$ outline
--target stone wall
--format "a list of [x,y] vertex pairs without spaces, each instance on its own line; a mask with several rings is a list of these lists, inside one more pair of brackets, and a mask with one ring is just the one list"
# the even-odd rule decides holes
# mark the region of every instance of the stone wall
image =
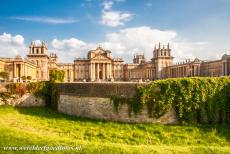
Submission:
[[0,83],[0,105],[10,105],[20,107],[42,107],[46,105],[45,100],[43,98],[36,96],[33,94],[27,93],[22,96],[20,96],[16,94],[11,94],[7,92],[6,85],[10,83]]
[[106,97],[117,96],[129,98],[133,97],[134,93],[135,95],[136,87],[139,86],[144,86],[148,84],[144,83],[139,83],[119,82],[110,83],[112,82],[97,83],[89,82],[82,83],[84,82],[80,82],[78,83],[60,83],[59,85],[62,94],[66,94],[78,96],[95,97]]
[[119,107],[119,111],[117,112],[111,99],[110,98],[111,95],[116,96],[121,96],[131,98],[135,94],[136,86],[144,84],[120,83],[88,83],[71,83],[69,84],[59,84],[62,90],[58,104],[58,111],[66,114],[73,115],[81,117],[85,117],[93,119],[96,119],[112,121],[134,123],[156,123],[169,124],[173,124],[177,123],[176,112],[172,110],[161,117],[157,119],[155,118],[150,118],[148,113],[146,105],[143,110],[139,113],[137,115],[133,114],[134,113],[129,114],[129,108],[127,104],[123,104]]
[[21,97],[20,97],[17,95],[12,95],[6,98],[7,97],[0,97],[0,105],[10,105],[20,107],[41,107],[45,106],[46,103],[45,102],[43,98],[35,96],[32,94],[26,93],[28,94],[26,94]]

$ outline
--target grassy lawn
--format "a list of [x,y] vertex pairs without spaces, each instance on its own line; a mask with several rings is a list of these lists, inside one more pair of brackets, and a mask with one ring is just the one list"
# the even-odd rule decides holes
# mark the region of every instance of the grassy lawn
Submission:
[[[0,106],[0,153],[47,153],[43,151],[4,151],[3,146],[31,146],[35,145],[42,146],[63,146],[80,147],[81,149],[77,151],[59,151],[59,153],[138,153],[219,153],[230,153],[230,125],[210,125],[188,126],[175,126],[151,124],[126,124],[111,122],[106,122],[86,119],[69,116],[55,112],[47,108],[17,108],[6,106]],[[48,153],[55,152],[53,150]]]

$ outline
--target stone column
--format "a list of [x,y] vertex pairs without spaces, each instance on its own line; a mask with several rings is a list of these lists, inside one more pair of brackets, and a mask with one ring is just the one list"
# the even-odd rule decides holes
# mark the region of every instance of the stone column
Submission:
[[110,75],[109,74],[111,80],[113,78],[112,75],[112,64],[110,62],[109,67],[109,71],[110,69],[109,73]]
[[95,80],[95,63],[92,63],[92,79]]
[[14,62],[14,67],[13,72],[14,70],[13,74],[13,78],[17,77],[16,76],[16,64]]
[[103,62],[102,67],[102,79],[105,80],[105,64]]
[[112,78],[111,77],[111,72],[110,74],[111,69],[110,68],[110,64],[108,64],[108,79]]
[[23,76],[23,66],[24,65],[20,64],[20,72],[19,76],[20,78],[20,83],[22,81],[21,77]]
[[109,66],[107,62],[106,64],[106,78],[108,81],[109,77],[109,67],[107,66]]
[[101,78],[103,81],[104,77],[104,67],[103,69],[104,65],[103,67],[104,64],[102,63],[100,64],[101,72]]
[[90,63],[90,68],[89,66],[90,74],[90,81],[94,80],[93,79],[93,63]]
[[91,63],[89,63],[88,68],[88,77],[91,82],[92,79],[92,74]]
[[99,79],[99,63],[97,63],[97,79]]

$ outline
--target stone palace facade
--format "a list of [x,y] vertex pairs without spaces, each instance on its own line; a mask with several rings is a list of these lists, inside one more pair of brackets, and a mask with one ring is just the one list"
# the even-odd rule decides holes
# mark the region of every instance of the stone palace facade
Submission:
[[54,53],[48,54],[48,49],[45,43],[37,44],[33,41],[29,47],[29,52],[26,58],[23,59],[20,55],[13,58],[0,58],[0,72],[7,72],[9,75],[9,82],[22,82],[22,76],[30,76],[32,81],[40,81],[49,79],[49,70],[57,69],[65,71],[65,82],[90,81],[96,82],[101,81],[149,81],[158,79],[199,76],[226,76],[230,75],[230,55],[224,54],[220,60],[206,61],[200,60],[196,58],[193,61],[189,60],[179,63],[173,65],[173,58],[169,44],[166,46],[159,45],[153,49],[153,57],[150,61],[146,61],[144,55],[135,55],[131,64],[125,64],[121,58],[112,58],[111,51],[98,47],[94,50],[90,50],[88,53],[87,58],[76,58],[73,63],[58,63],[58,56]]

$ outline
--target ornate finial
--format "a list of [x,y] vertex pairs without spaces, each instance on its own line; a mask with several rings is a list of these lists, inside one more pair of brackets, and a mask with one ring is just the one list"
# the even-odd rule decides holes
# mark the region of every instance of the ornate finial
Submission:
[[160,41],[159,43],[159,50],[161,48]]
[[167,48],[170,49],[170,46],[168,42]]
[[31,46],[34,46],[35,44],[35,42],[33,41],[31,41]]
[[43,40],[41,43],[42,47],[45,47],[45,44]]

